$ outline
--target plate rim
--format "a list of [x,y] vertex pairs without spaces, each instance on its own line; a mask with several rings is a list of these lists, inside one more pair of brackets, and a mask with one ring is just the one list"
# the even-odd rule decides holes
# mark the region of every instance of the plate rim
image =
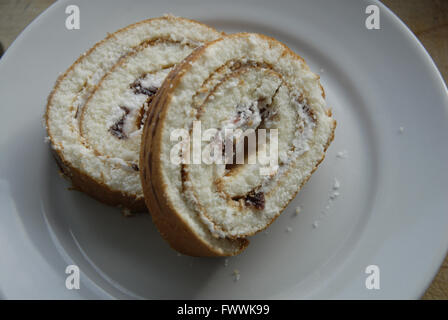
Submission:
[[[423,53],[430,63],[431,65],[431,73],[435,73],[437,76],[438,82],[442,84],[442,88],[448,93],[447,85],[440,71],[437,67],[432,57],[417,37],[410,29],[393,11],[384,4],[378,0],[373,0],[381,9],[386,11],[393,18],[392,21],[400,27],[401,31],[406,32],[407,36],[414,42],[418,43],[418,50]],[[0,69],[9,59],[9,57],[20,43],[25,35],[41,20],[46,18],[56,7],[65,5],[70,0],[66,0],[62,1],[56,1],[47,8],[30,22],[14,40],[0,59]],[[433,280],[448,253],[448,246],[445,246],[445,254],[438,259],[438,263],[431,265],[432,272],[431,272]],[[421,288],[419,298],[423,295],[432,283],[432,279],[424,288]],[[4,294],[1,289],[1,283],[0,285],[0,297],[3,298]],[[448,233],[445,238],[445,239],[448,244]],[[365,0],[362,1],[365,3],[372,3]]]

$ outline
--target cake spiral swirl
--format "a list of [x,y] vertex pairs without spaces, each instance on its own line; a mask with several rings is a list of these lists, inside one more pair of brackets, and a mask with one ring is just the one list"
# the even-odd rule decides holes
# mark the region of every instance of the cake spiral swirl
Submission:
[[65,73],[60,76],[48,100],[45,118],[48,135],[56,158],[64,174],[71,179],[74,187],[110,205],[117,205],[135,211],[146,211],[139,174],[139,149],[144,116],[155,94],[172,68],[186,57],[197,47],[208,41],[219,38],[222,34],[207,26],[191,20],[169,16],[139,22],[119,30],[109,35],[80,57]]
[[[336,123],[325,101],[325,94],[317,75],[310,71],[304,60],[278,41],[259,34],[241,33],[222,37],[197,49],[171,72],[166,82],[156,95],[153,107],[146,120],[140,156],[142,183],[148,207],[160,232],[175,249],[190,255],[235,255],[248,246],[246,238],[266,228],[275,220],[317,168],[333,138]],[[187,143],[174,139],[173,132],[186,133]],[[208,133],[198,141],[192,141],[199,124],[202,133]],[[173,155],[179,154],[180,161],[173,161]],[[273,157],[274,162],[262,161]],[[243,150],[244,158],[236,150]]]

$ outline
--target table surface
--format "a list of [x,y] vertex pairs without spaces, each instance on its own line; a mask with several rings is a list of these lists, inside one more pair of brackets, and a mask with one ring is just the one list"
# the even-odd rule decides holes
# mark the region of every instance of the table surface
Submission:
[[[410,28],[422,43],[432,57],[441,72],[444,79],[448,79],[448,0],[383,0],[383,3],[399,16]],[[19,34],[33,19],[55,1],[53,0],[0,0],[0,42],[5,49],[8,48],[13,41]],[[448,255],[444,261],[438,273],[422,298],[423,299],[448,299]]]

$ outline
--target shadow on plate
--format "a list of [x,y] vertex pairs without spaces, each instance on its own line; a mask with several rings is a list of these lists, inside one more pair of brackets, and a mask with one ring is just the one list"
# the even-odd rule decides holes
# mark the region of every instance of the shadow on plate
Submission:
[[[18,213],[27,234],[48,263],[65,278],[65,267],[72,263],[78,265],[81,271],[81,281],[87,287],[100,288],[112,297],[123,298],[169,298],[173,299],[193,298],[200,292],[201,288],[223,263],[223,259],[199,258],[178,255],[160,236],[147,213],[138,214],[132,217],[124,217],[118,208],[106,206],[80,192],[69,190],[70,184],[58,174],[58,169],[49,149],[43,142],[42,129],[37,125],[30,125],[22,130],[20,135],[11,139],[9,165],[23,169],[11,184],[11,190]],[[30,166],[30,159],[34,159],[34,166]],[[83,275],[91,281],[83,280]]]

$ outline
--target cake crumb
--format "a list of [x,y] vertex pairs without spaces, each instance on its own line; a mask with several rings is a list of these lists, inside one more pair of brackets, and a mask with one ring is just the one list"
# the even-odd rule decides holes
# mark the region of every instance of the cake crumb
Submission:
[[238,269],[234,269],[233,274],[234,280],[235,282],[240,280],[240,273]]
[[325,70],[322,68],[320,70],[321,73],[324,73]]
[[330,194],[330,199],[333,200],[337,198],[340,194],[338,191],[334,191],[334,192]]
[[319,221],[315,220],[317,221],[314,221],[312,225],[314,229],[318,228],[319,224]]
[[227,258],[225,259],[224,260],[224,267],[227,267],[229,263],[229,259]]
[[301,210],[301,206],[297,206],[295,210],[294,216],[296,216],[300,214]]
[[285,232],[292,232],[293,229],[292,228],[288,226],[288,228],[287,226],[285,230],[287,231]]
[[400,126],[398,132],[400,133],[398,134],[403,134],[404,132],[404,127],[402,126]]
[[179,257],[183,255],[181,253],[177,253],[178,258]]
[[343,159],[347,158],[348,154],[349,153],[345,150],[341,150],[343,151],[339,151],[336,155],[337,158]]
[[122,208],[121,213],[126,217],[132,217],[133,215],[130,210],[131,209],[126,208]]
[[334,182],[333,187],[334,190],[338,190],[340,187],[340,183],[338,179],[336,178],[334,178]]

